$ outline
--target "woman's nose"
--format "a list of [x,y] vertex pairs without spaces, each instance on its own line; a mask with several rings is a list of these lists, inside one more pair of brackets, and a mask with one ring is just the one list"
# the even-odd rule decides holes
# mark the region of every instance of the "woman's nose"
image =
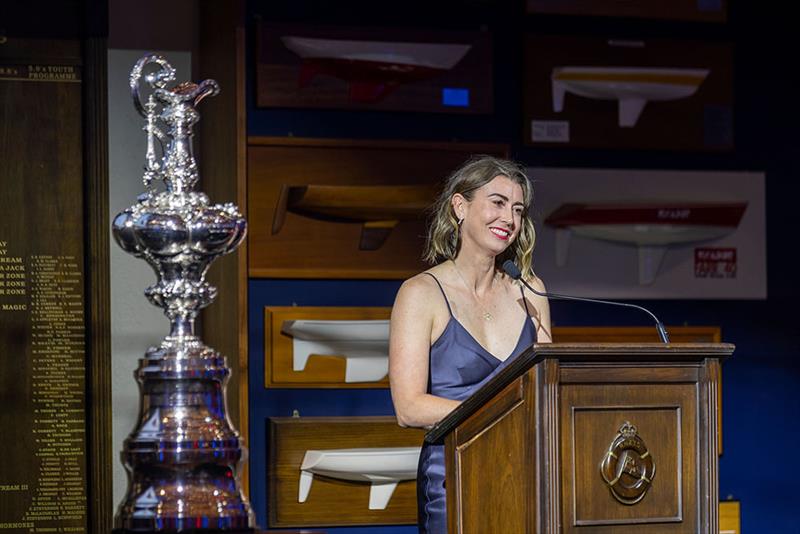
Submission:
[[503,220],[513,226],[514,220],[514,211],[513,207],[509,206],[502,210],[502,216]]

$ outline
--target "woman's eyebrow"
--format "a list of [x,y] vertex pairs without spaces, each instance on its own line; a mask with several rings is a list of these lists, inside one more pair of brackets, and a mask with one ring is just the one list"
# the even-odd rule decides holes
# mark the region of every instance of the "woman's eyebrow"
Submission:
[[[509,198],[502,194],[498,193],[489,193],[488,196],[490,197],[495,196],[499,197],[508,203],[509,199]],[[524,208],[524,203],[519,201],[512,204],[515,206],[520,206]]]

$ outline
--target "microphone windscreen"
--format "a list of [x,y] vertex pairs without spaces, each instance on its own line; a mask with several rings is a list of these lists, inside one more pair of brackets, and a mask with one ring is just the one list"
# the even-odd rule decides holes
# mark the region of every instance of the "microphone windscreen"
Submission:
[[511,260],[506,260],[502,266],[503,270],[512,278],[516,280],[520,279],[522,275],[520,270],[515,263]]

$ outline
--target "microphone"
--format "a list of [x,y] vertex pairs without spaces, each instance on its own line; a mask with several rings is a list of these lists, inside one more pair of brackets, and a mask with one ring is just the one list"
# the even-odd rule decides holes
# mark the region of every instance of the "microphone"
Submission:
[[550,293],[545,293],[538,291],[532,287],[522,278],[522,274],[518,266],[511,260],[506,260],[502,266],[503,270],[512,278],[519,281],[534,294],[547,298],[551,298],[563,300],[570,300],[613,305],[638,309],[650,315],[654,321],[660,339],[664,344],[669,343],[669,338],[665,327],[652,312],[641,306],[633,304],[603,300]]

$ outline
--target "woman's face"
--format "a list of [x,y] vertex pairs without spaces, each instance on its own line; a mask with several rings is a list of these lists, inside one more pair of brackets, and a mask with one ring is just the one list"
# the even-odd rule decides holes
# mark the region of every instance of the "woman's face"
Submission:
[[470,240],[480,247],[486,249],[496,255],[502,253],[517,237],[520,231],[524,207],[522,186],[503,175],[498,175],[488,183],[476,190],[471,201],[459,194],[453,196],[453,205],[456,215],[463,220],[461,227],[462,240]]

